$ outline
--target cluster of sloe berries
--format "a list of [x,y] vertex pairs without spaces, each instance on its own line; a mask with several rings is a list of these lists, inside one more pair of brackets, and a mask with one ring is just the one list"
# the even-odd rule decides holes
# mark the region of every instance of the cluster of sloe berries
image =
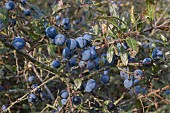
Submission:
[[[14,10],[15,6],[16,7],[14,2],[13,1],[9,1],[5,3],[5,8],[8,10]],[[23,9],[23,14],[26,16],[30,16],[31,14],[31,13],[30,9],[27,9],[23,8],[24,10]],[[21,0],[20,3],[24,6],[26,4],[26,0]]]
[[45,92],[40,88],[38,88],[38,83],[37,85],[35,81],[36,77],[33,75],[32,75],[28,77],[28,81],[30,88],[30,90],[32,90],[36,89],[34,92],[29,94],[28,97],[28,102],[35,102],[39,99],[38,98],[43,101],[49,98],[49,96],[45,93],[47,92]]
[[[133,73],[129,73],[129,72],[128,68],[124,68],[121,72],[120,70],[120,75],[124,80],[124,86],[128,89],[129,89],[134,85],[140,81],[138,80],[141,80],[144,75],[143,71],[140,69],[136,69]],[[151,58],[147,57],[149,58],[144,58],[143,62],[142,60],[142,65],[147,67],[151,65],[153,61],[157,61],[164,60],[165,58],[163,52],[159,49],[161,48],[156,48],[152,51]],[[138,85],[134,87],[135,91],[136,94],[140,93],[144,93],[148,92],[146,90],[146,88],[142,88],[142,87]]]

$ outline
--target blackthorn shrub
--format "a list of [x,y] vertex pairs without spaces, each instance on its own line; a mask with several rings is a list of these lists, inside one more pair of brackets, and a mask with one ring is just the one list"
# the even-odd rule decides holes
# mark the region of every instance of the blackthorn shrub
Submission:
[[0,104],[2,112],[19,112],[28,113],[32,112],[51,113],[95,113],[140,112],[138,113],[152,112],[161,113],[169,111],[170,99],[170,70],[170,40],[169,29],[170,21],[168,0],[137,0],[71,0],[5,0],[0,2],[0,96]]

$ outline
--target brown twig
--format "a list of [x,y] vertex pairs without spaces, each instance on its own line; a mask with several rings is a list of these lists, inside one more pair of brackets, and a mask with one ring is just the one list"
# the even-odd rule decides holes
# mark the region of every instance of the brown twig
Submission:
[[155,94],[159,92],[161,92],[170,88],[170,85],[168,85],[164,87],[157,90],[155,90],[151,92],[146,95],[142,95],[137,98],[139,99],[146,97],[150,97],[148,96]]
[[25,53],[21,50],[19,50],[15,49],[12,45],[6,42],[0,37],[0,40],[4,45],[12,50],[16,50],[16,52],[24,57],[36,65],[36,66],[40,67],[40,68],[45,70],[51,73],[55,74],[59,73],[57,71],[57,69],[52,68],[49,66],[43,63],[38,61],[33,57]]
[[[3,111],[9,111],[11,108],[12,107],[16,104],[24,100],[24,98],[25,98],[31,93],[35,92],[36,90],[44,85],[49,82],[57,78],[58,78],[59,75],[57,73],[56,75],[45,81],[37,87],[27,93],[21,97],[19,98],[15,101],[10,104],[10,106],[8,106],[8,108]],[[58,70],[58,73],[62,68],[64,67],[60,67]]]
[[[43,83],[44,81],[39,74],[34,65],[33,63],[32,65],[33,71],[34,71],[39,80]],[[53,101],[55,99],[49,88],[48,88],[46,84],[45,83],[44,87],[51,98]]]

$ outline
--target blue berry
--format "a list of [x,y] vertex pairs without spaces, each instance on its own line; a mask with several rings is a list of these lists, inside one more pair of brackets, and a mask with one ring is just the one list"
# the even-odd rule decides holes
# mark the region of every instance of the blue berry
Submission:
[[7,1],[9,2],[5,3],[5,8],[8,10],[13,10],[15,7],[15,3],[12,1]]
[[[129,77],[128,73],[126,72],[130,71],[126,68],[122,68],[124,69],[121,71],[120,70],[120,75],[124,80],[129,79]],[[131,80],[132,78],[132,76],[130,76]]]
[[20,1],[22,5],[25,5],[26,4],[26,0],[22,0]]
[[86,85],[85,88],[86,93],[87,92],[91,92],[96,86],[96,81],[94,79],[89,79],[91,80],[88,80]]
[[92,70],[96,67],[95,63],[91,61],[88,61],[86,65],[86,68],[91,71]]
[[136,94],[143,93],[143,94],[147,93],[147,92],[146,88],[143,88],[139,85],[138,85],[134,87],[134,91]]
[[76,59],[75,58],[71,58],[69,61],[69,63],[68,63],[70,67],[76,66]]
[[40,92],[40,94],[39,94],[42,101],[44,101],[47,97],[48,95],[44,92]]
[[165,90],[165,94],[168,95],[170,95],[170,90]]
[[141,93],[141,87],[139,85],[134,87],[135,89],[135,93],[137,94]]
[[76,40],[72,39],[68,39],[66,42],[66,46],[70,49],[72,50],[76,49],[77,45],[77,44]]
[[81,104],[81,97],[79,96],[74,96],[72,99],[72,101],[74,105],[78,105]]
[[107,63],[106,55],[107,56],[106,54],[102,54],[100,59],[104,65],[105,64]]
[[85,63],[84,61],[80,61],[78,65],[79,65],[80,68],[84,68],[86,64]]
[[143,71],[139,69],[138,69],[134,71],[135,76],[133,77],[136,78],[141,78],[143,75]]
[[35,76],[29,76],[28,79],[29,82],[33,82],[35,80]]
[[4,89],[4,87],[2,86],[0,86],[0,91],[3,91]]
[[7,109],[8,107],[8,105],[2,105],[1,110],[3,111]]
[[63,106],[67,103],[67,99],[62,99],[61,102]]
[[151,58],[145,58],[142,62],[142,64],[146,65],[151,64],[152,60]]
[[4,27],[3,24],[2,20],[0,20],[0,30]]
[[17,37],[16,38],[15,37],[12,43],[12,44],[16,49],[20,49],[24,48],[24,47],[26,44],[25,40],[23,38]]
[[59,60],[54,60],[51,64],[52,67],[55,68],[59,68],[60,66],[61,65]]
[[61,16],[57,15],[56,18],[56,20],[61,20]]
[[110,80],[110,77],[107,75],[103,75],[100,79],[102,84],[108,84]]
[[67,90],[62,90],[61,92],[61,96],[64,100],[65,99],[67,98],[69,94]]
[[28,102],[36,102],[37,100],[37,98],[35,94],[32,93],[28,95]]
[[91,42],[92,36],[89,34],[84,34],[83,39],[87,40],[88,44],[89,43]]
[[66,25],[66,26],[70,24],[68,23],[70,23],[68,18],[63,18],[62,23],[62,25]]
[[62,22],[62,26],[63,25],[65,30],[69,30],[71,27],[70,23],[68,18],[63,18]]
[[30,9],[25,9],[24,12],[25,17],[26,16],[30,16],[31,14],[31,13]]
[[[133,84],[135,84],[139,82],[139,79],[135,78],[133,82]],[[132,79],[132,78],[131,77],[131,79]]]
[[109,102],[111,103],[108,103],[107,107],[109,111],[111,111],[115,109],[116,107],[113,103]]
[[78,18],[76,21],[75,19],[75,24],[79,24],[80,22],[80,20]]
[[90,50],[91,55],[91,59],[96,59],[97,58],[97,54],[95,48],[95,46],[93,46],[89,48]]
[[62,56],[65,58],[70,58],[72,54],[70,49],[67,47],[65,48],[64,48],[62,52]]
[[51,27],[47,27],[45,31],[47,36],[48,36],[48,37],[53,39],[57,34],[57,31],[55,27],[53,26],[49,26]]
[[91,55],[91,51],[88,49],[86,49],[82,51],[81,56],[83,58],[80,58],[84,61],[90,60]]
[[76,39],[77,43],[77,44],[79,48],[83,48],[87,45],[87,41],[82,38],[84,37],[79,37]]
[[154,60],[158,60],[163,59],[164,56],[162,51],[157,48],[155,49],[154,49],[152,53],[152,57]]
[[[32,84],[31,87],[33,89],[37,88],[38,86],[38,84]],[[39,88],[35,91],[40,92],[41,92],[41,89]]]
[[130,62],[134,62],[135,60],[135,58],[132,58],[129,54],[128,56],[128,61]]
[[127,79],[125,80],[124,81],[124,88],[125,86],[128,90],[133,84],[133,81],[130,79],[131,80]]
[[64,35],[60,34],[59,34],[57,35],[56,35],[54,39],[54,43],[58,46],[64,45],[65,41],[66,41],[66,37]]
[[110,74],[109,73],[108,69],[107,71],[106,69],[103,74],[106,75]]
[[94,58],[94,62],[96,66],[96,69],[99,69],[99,66],[100,58],[96,58],[95,60]]
[[64,29],[66,30],[70,30],[71,29],[71,25],[69,23],[68,25],[64,25]]
[[11,21],[12,26],[15,26],[16,24],[16,20],[12,18]]

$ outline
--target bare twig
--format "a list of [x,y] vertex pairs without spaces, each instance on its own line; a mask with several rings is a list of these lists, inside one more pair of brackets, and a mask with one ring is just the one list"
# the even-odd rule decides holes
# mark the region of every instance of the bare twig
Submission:
[[[10,108],[14,106],[16,104],[24,100],[24,98],[25,98],[31,93],[35,92],[36,90],[44,85],[49,82],[57,78],[59,78],[57,77],[61,75],[56,74],[56,75],[45,81],[37,87],[27,93],[21,97],[16,100],[17,101],[12,102],[8,108],[3,111],[7,111],[11,109]],[[58,73],[62,68],[64,67],[60,67],[58,70]]]
[[38,61],[33,57],[27,54],[20,50],[15,49],[12,45],[4,41],[3,38],[0,37],[0,40],[4,45],[12,50],[16,50],[16,52],[24,57],[33,63],[40,68],[45,70],[51,73],[56,74],[58,73],[57,70],[58,69],[52,68],[49,66],[43,63]]
[[143,112],[144,113],[145,112],[144,108],[145,108],[141,99],[139,99],[142,106]]
[[19,71],[18,59],[15,49],[14,51],[14,55],[16,64],[17,72],[16,71],[17,75],[18,77],[20,72]]
[[159,92],[161,92],[170,88],[170,85],[168,85],[162,88],[157,90],[155,90],[151,92],[146,95],[142,95],[137,98],[139,99],[150,96],[151,95],[155,94]]
[[[36,75],[41,82],[43,83],[44,81],[43,80],[36,69],[33,63],[32,66],[32,67],[34,71],[36,74]],[[45,83],[44,87],[51,98],[53,101],[55,99],[49,88],[48,88],[46,84]]]

